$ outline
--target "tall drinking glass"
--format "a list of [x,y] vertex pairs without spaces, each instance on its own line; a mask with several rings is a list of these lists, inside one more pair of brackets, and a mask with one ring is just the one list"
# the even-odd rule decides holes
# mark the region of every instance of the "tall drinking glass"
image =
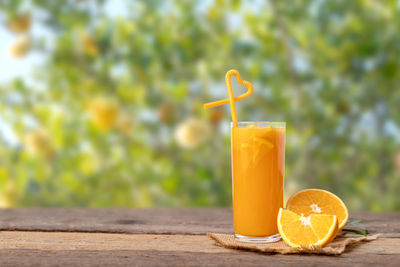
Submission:
[[280,238],[277,227],[277,216],[279,208],[283,207],[283,186],[285,163],[285,122],[240,122],[236,123],[232,122],[231,127],[232,178],[233,202],[233,221],[235,236],[240,241],[261,243],[278,241]]

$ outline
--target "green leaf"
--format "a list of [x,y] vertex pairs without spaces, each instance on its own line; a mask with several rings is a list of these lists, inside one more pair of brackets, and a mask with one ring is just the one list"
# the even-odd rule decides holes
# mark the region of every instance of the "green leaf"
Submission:
[[346,223],[346,227],[354,227],[358,229],[349,228],[342,229],[342,231],[352,232],[358,234],[366,236],[369,233],[367,229],[363,226],[358,223],[362,221],[359,219],[355,219],[357,220],[350,220]]
[[342,229],[342,231],[348,232],[352,232],[360,235],[367,236],[368,232],[369,231],[364,232],[359,230],[351,229]]

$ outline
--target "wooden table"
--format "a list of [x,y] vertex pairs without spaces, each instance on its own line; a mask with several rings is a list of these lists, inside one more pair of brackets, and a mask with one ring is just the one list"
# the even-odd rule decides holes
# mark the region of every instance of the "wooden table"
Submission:
[[361,219],[363,225],[367,227],[372,234],[377,233],[382,234],[378,240],[363,244],[349,249],[349,251],[339,256],[287,255],[267,255],[251,252],[232,250],[216,246],[205,234],[209,232],[232,233],[231,210],[226,208],[145,209],[77,209],[29,208],[31,209],[0,210],[0,266],[15,266],[19,265],[34,266],[63,266],[67,265],[90,266],[107,265],[111,266],[126,265],[187,265],[191,266],[206,265],[238,266],[259,265],[297,265],[352,266],[369,264],[391,266],[400,266],[400,213],[373,213],[357,212],[351,213],[351,218]]

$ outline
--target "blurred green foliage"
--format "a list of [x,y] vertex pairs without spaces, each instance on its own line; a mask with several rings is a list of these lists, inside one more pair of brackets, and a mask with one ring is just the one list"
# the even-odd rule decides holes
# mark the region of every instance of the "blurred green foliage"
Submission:
[[[117,206],[190,206],[231,205],[229,110],[202,110],[202,103],[227,98],[223,75],[231,68],[239,69],[242,77],[255,83],[254,96],[237,104],[239,120],[283,120],[287,121],[286,190],[288,194],[306,187],[324,188],[338,194],[351,209],[374,210],[400,210],[400,111],[400,91],[396,85],[400,76],[400,30],[398,1],[339,0],[279,1],[170,1],[62,1],[40,0],[24,1],[2,0],[0,5],[4,28],[24,38],[15,43],[10,52],[15,58],[24,58],[29,52],[42,56],[43,62],[34,68],[29,79],[17,78],[0,86],[0,117],[3,125],[9,126],[18,141],[13,144],[3,135],[0,148],[0,206],[87,206],[94,207]],[[196,133],[199,128],[204,132],[204,141]],[[191,140],[176,142],[174,135]]]

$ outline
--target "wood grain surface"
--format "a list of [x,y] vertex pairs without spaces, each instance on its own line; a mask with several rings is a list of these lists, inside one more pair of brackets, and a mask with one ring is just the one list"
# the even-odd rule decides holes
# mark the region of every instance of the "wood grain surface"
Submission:
[[[105,209],[65,208],[67,209],[51,208],[27,208],[23,209],[18,209],[0,210],[0,230],[37,231],[87,232],[121,233],[142,234],[198,234],[203,235],[209,232],[232,233],[232,216],[231,209],[227,208],[174,208],[136,209],[119,208]],[[371,233],[383,233],[383,237],[400,237],[400,213],[382,213],[350,212],[350,219],[362,219],[361,224],[368,228]]]
[[142,233],[161,234],[198,234],[203,235],[207,232],[219,232],[228,233],[232,232],[232,225],[231,210],[226,208],[197,208],[193,209],[189,208],[169,209],[164,208],[146,209],[129,209],[125,208],[101,209],[95,209],[73,208],[69,209],[47,208],[29,208],[27,209],[18,209],[0,210],[0,230],[39,231],[94,232],[117,233],[125,233],[138,234]]
[[362,219],[361,223],[369,229],[371,233],[380,233],[381,237],[377,240],[352,247],[345,253],[339,256],[295,255],[270,255],[227,249],[218,246],[204,234],[208,232],[232,233],[231,210],[226,208],[146,209],[82,209],[30,208],[28,209],[0,210],[0,266],[155,266],[159,265],[176,266],[197,266],[201,265],[222,266],[283,266],[287,265],[306,266],[312,265],[333,266],[362,266],[366,265],[389,266],[400,266],[400,213],[373,213],[357,212],[351,213],[351,218]]
[[16,266],[20,265],[31,266],[37,265],[46,266],[63,266],[67,265],[86,266],[98,266],[103,265],[112,266],[135,265],[145,266],[164,265],[174,266],[178,265],[193,266],[208,265],[231,266],[259,266],[263,265],[276,266],[290,265],[303,266],[309,265],[338,266],[354,266],[370,264],[374,265],[397,266],[400,261],[400,238],[383,238],[354,247],[350,251],[339,256],[295,255],[268,255],[251,252],[232,250],[216,246],[213,241],[206,236],[198,235],[165,235],[143,234],[128,235],[124,234],[90,233],[44,232],[36,232],[2,231],[0,235],[0,266]]

